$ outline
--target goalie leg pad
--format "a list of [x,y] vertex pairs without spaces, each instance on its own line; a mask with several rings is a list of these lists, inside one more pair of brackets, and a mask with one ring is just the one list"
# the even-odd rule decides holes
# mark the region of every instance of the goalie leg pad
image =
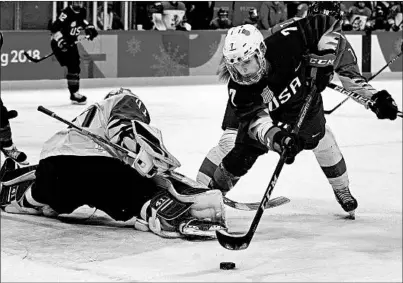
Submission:
[[[209,190],[205,188],[193,187],[180,181],[174,177],[172,181],[166,177],[156,176],[156,184],[163,189],[151,200],[145,203],[141,211],[141,217],[147,221],[150,230],[154,233],[162,237],[171,238],[197,236],[210,238],[213,237],[216,229],[226,229],[224,205],[221,192],[216,190]],[[198,182],[192,181],[196,184]]]

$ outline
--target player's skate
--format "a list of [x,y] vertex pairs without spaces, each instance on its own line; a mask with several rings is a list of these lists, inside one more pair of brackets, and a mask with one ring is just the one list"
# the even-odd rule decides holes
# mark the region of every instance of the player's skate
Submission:
[[355,219],[355,210],[358,206],[357,200],[352,196],[348,186],[344,188],[336,190],[334,190],[334,192],[336,199],[345,211],[349,213],[351,219]]
[[70,99],[72,103],[73,104],[77,104],[82,105],[86,104],[87,101],[87,97],[83,95],[79,94],[81,93],[75,92],[77,93],[73,93],[70,95]]
[[17,149],[17,147],[13,144],[12,146],[8,147],[2,147],[1,150],[5,156],[14,160],[18,163],[22,165],[28,165],[29,163],[27,160],[27,155],[23,152]]

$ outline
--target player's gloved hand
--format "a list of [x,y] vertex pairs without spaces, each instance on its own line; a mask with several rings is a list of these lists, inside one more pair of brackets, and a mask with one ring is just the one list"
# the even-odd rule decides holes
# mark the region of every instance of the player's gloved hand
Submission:
[[85,33],[89,38],[89,40],[93,40],[94,38],[98,36],[98,32],[93,25],[88,25],[85,29]]
[[268,140],[268,148],[274,150],[280,154],[284,154],[286,164],[291,164],[295,161],[295,156],[301,151],[303,150],[305,143],[303,139],[299,136],[295,134],[287,132],[288,131],[278,127],[273,127],[268,133],[272,132],[272,138],[266,136],[266,140]]
[[333,78],[334,68],[334,63],[336,58],[335,54],[333,50],[321,50],[323,51],[318,51],[314,54],[309,54],[309,60],[308,64],[310,68],[306,68],[308,72],[307,77],[310,77],[312,73],[311,72],[312,68],[316,68],[316,73],[314,78],[315,82],[316,90],[317,93],[321,93],[327,86]]
[[8,111],[7,112],[7,117],[9,120],[12,119],[16,118],[18,116],[18,112],[15,110],[10,110]]
[[379,119],[387,119],[394,120],[397,118],[398,108],[394,100],[389,93],[385,90],[381,90],[372,96],[372,101],[374,101],[374,104],[369,106],[370,109],[376,114]]
[[68,45],[66,41],[62,38],[61,38],[57,41],[57,45],[62,52],[66,52],[68,49]]

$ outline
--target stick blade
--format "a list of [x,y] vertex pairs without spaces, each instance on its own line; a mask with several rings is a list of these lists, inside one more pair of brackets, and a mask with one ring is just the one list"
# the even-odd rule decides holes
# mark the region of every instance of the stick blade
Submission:
[[37,59],[36,59],[32,57],[25,51],[23,53],[27,58],[29,60],[35,63],[37,63],[41,60]]
[[242,250],[247,249],[250,243],[251,238],[248,233],[246,234],[240,234],[232,233],[230,234],[224,230],[217,230],[216,233],[217,239],[221,246],[229,250]]

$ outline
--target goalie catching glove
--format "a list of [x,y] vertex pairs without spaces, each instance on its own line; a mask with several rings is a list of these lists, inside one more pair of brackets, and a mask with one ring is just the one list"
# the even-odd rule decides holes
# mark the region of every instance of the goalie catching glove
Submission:
[[225,211],[222,193],[217,190],[210,190],[196,182],[191,180],[184,176],[174,172],[173,175],[165,176],[156,175],[153,179],[162,190],[149,201],[146,202],[141,210],[141,219],[137,219],[135,225],[136,229],[144,231],[150,230],[154,233],[165,238],[178,238],[182,237],[187,238],[199,238],[212,239],[216,237],[215,231],[223,229],[226,230]]

